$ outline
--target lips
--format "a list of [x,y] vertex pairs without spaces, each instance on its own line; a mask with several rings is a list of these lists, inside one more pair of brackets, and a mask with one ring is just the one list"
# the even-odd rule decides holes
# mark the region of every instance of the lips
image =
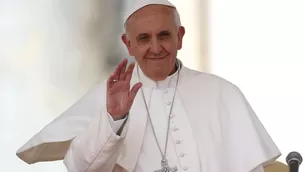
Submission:
[[161,57],[154,57],[152,58],[146,57],[146,59],[151,60],[162,60],[168,57],[168,55]]
[[157,61],[166,59],[164,58],[149,58],[148,60]]

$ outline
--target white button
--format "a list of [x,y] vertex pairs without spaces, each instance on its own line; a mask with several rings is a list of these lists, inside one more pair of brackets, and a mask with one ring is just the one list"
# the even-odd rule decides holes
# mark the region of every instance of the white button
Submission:
[[167,105],[171,105],[172,103],[170,100],[167,104]]
[[177,131],[179,129],[175,127],[171,129],[173,130],[171,131]]
[[170,118],[173,118],[177,115],[172,114],[171,113]]
[[181,142],[182,141],[178,140],[177,139],[176,144],[180,144]]
[[185,155],[186,154],[182,153],[181,152],[180,157],[184,157]]
[[183,167],[183,170],[186,171],[188,170],[188,167],[184,166],[186,167]]
[[168,93],[168,90],[166,89],[165,88],[164,93]]

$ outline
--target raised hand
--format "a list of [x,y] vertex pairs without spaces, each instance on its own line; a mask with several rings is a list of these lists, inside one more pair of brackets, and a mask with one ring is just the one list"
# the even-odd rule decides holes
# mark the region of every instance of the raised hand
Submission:
[[133,103],[135,97],[142,84],[140,83],[135,84],[130,90],[130,83],[132,75],[135,65],[134,63],[130,64],[127,70],[126,71],[127,63],[127,59],[124,59],[116,68],[113,74],[108,78],[107,83],[107,92],[106,97],[107,95],[106,101],[107,109],[108,113],[112,116],[114,120],[118,120],[124,118],[125,116],[129,111]]

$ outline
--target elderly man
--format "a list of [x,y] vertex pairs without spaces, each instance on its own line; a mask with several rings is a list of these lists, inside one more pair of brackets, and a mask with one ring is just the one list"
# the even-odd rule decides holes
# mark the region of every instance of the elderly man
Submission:
[[[63,113],[61,118],[70,120],[55,120],[53,126],[59,126],[60,122],[66,126],[66,130],[75,130],[69,128],[73,122],[80,126],[83,120],[84,127],[70,139],[71,143],[64,154],[64,163],[69,172],[174,172],[179,171],[202,172],[263,172],[265,166],[280,156],[280,152],[257,117],[240,90],[233,84],[217,76],[192,70],[183,65],[176,57],[178,51],[182,48],[185,29],[181,26],[178,12],[174,6],[166,0],[140,0],[130,3],[125,16],[125,24],[126,32],[122,35],[122,40],[126,46],[131,56],[135,58],[136,64],[127,65],[127,60],[122,61],[105,83],[101,84],[73,106]],[[44,150],[50,148],[42,160],[59,159],[60,155],[51,154],[57,150],[59,146],[45,146]],[[22,158],[34,162],[33,154],[45,155],[37,150],[18,154]],[[52,127],[47,130],[52,132]]]
[[107,79],[107,84],[100,86],[106,88],[98,95],[106,98],[101,104],[101,112],[96,114],[89,126],[82,134],[76,136],[72,142],[64,161],[68,171],[75,172],[95,171],[104,172],[118,171],[139,172],[173,172],[177,171],[208,172],[261,172],[266,164],[276,159],[281,154],[238,88],[229,82],[219,77],[192,70],[186,67],[176,58],[178,50],[182,48],[182,43],[185,30],[180,24],[179,14],[173,5],[165,0],[143,0],[131,4],[126,16],[125,25],[126,33],[121,37],[131,56],[135,58],[136,64],[127,65],[127,60],[122,61],[111,76]]

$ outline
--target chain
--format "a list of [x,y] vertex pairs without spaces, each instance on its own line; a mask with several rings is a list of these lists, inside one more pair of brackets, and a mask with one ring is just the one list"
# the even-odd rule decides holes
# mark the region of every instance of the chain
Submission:
[[[175,88],[175,90],[172,102],[170,109],[169,115],[168,116],[167,131],[166,136],[166,140],[165,144],[164,153],[162,153],[162,150],[159,142],[158,141],[156,133],[151,119],[151,114],[150,116],[149,110],[145,97],[142,87],[141,88],[142,95],[145,105],[146,111],[147,109],[147,114],[149,118],[150,123],[152,127],[153,134],[155,139],[161,155],[162,157],[162,159],[166,159],[167,148],[169,135],[170,124],[171,116],[170,116],[172,112],[173,107],[178,85],[180,72],[180,64],[178,61],[178,74],[176,83]],[[137,71],[138,79],[140,82],[139,68],[137,65]]]

